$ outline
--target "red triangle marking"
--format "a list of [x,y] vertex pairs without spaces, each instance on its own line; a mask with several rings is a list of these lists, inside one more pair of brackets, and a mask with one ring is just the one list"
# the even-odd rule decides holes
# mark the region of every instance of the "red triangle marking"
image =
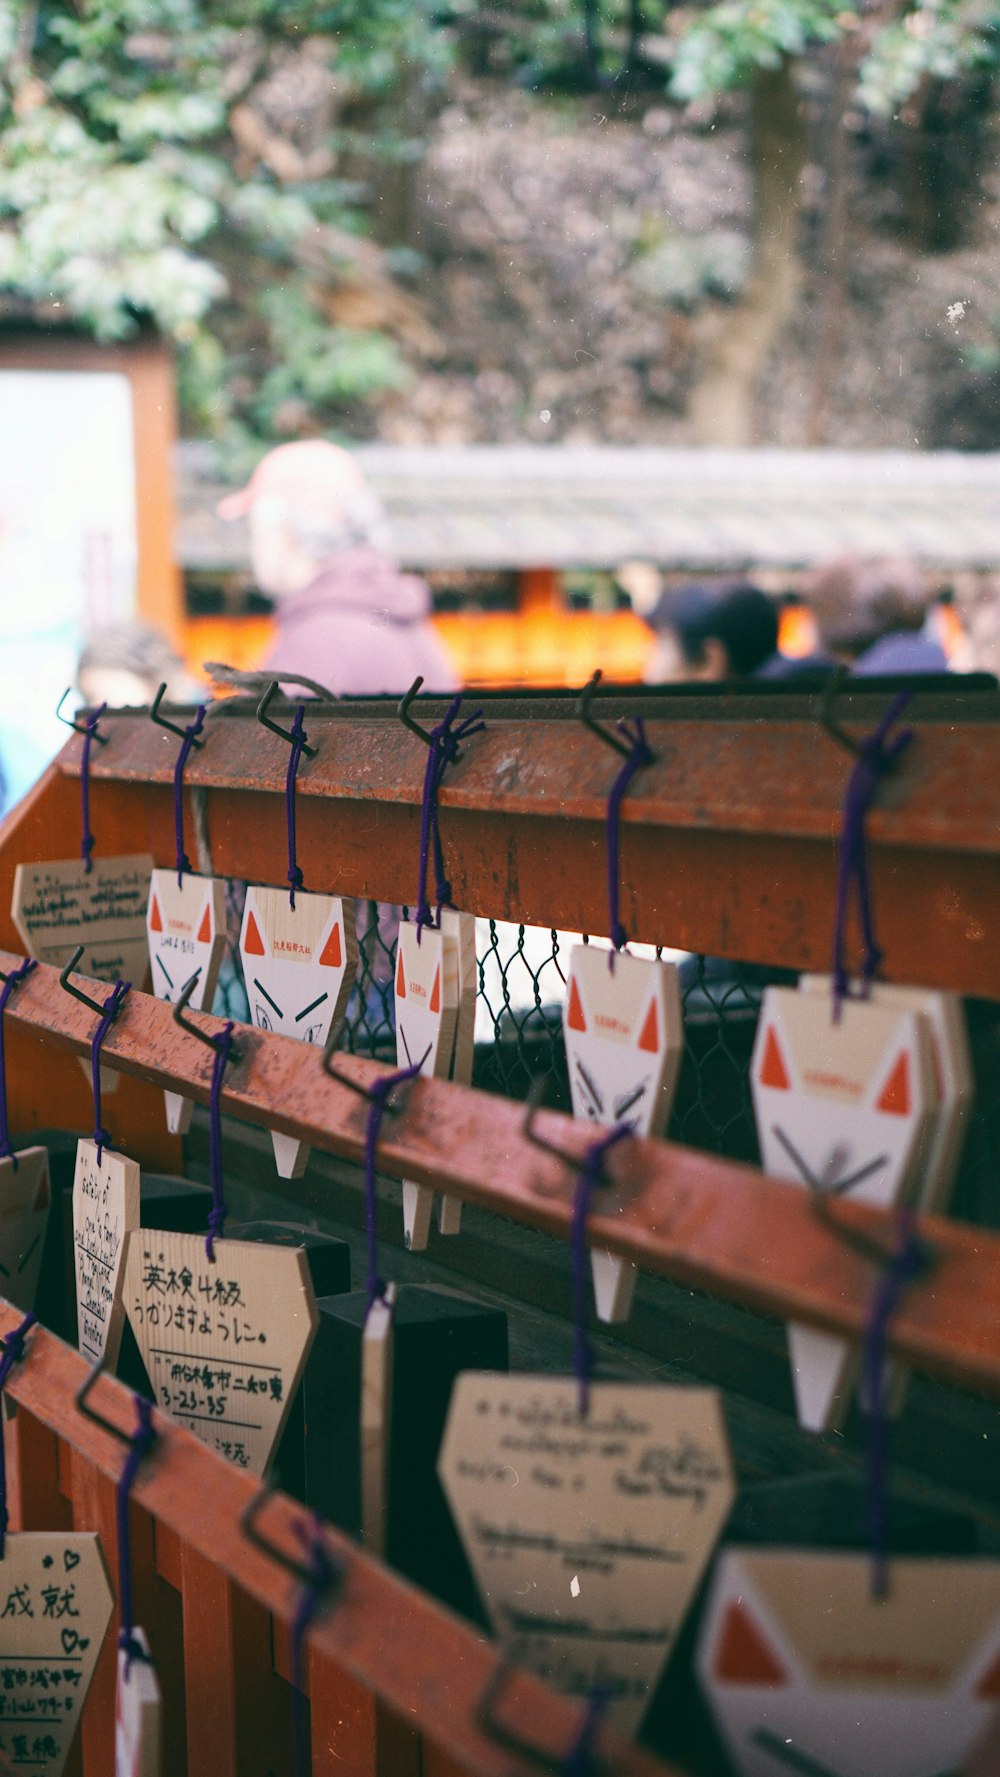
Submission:
[[990,1699],[1000,1698],[1000,1655],[998,1655],[980,1679],[974,1693],[977,1697],[992,1698]]
[[395,992],[397,997],[401,999],[405,998],[407,993],[404,970],[402,948],[400,947],[398,955]]
[[212,929],[209,904],[206,903],[197,934],[197,943],[207,943],[211,941]]
[[429,1003],[429,1010],[433,1013],[439,1013],[441,1006],[441,970],[439,964],[436,971]]
[[566,1020],[568,1027],[576,1031],[585,1032],[587,1027],[578,986],[575,977],[570,977],[569,1002]]
[[267,953],[254,916],[251,910],[248,918],[246,936],[244,944],[245,951],[250,954],[263,956]]
[[158,901],[154,893],[152,899],[152,903],[150,917],[150,930],[161,933],[163,929],[162,920]]
[[905,1116],[909,1114],[911,1107],[911,1101],[908,1052],[904,1050],[900,1053],[878,1100],[876,1108],[884,1112]]
[[790,1680],[766,1640],[763,1631],[740,1601],[734,1601],[729,1604],[714,1660],[714,1676],[721,1682],[778,1686],[787,1684]]
[[650,1004],[641,1032],[638,1043],[639,1050],[654,1054],[658,1053],[659,1045],[657,1003],[655,997]]
[[763,1060],[758,1077],[760,1084],[779,1089],[786,1090],[790,1089],[790,1079],[779,1046],[775,1029],[771,1025],[766,1034]]
[[318,960],[321,965],[337,968],[341,967],[343,958],[340,924],[338,920],[334,925]]

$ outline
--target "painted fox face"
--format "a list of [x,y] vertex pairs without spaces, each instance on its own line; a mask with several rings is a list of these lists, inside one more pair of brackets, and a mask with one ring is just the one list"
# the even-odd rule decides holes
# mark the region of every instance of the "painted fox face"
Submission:
[[730,1549],[722,1555],[707,1606],[697,1659],[699,1677],[740,1777],[893,1777],[942,1777],[959,1770],[1000,1704],[1000,1563],[972,1560],[894,1559],[888,1597],[872,1599],[868,1558],[863,1555]]
[[458,1006],[458,944],[447,933],[428,927],[419,932],[416,925],[406,922],[400,924],[394,986],[398,1061],[403,1068],[422,1060],[421,1072],[427,1076],[447,1074],[453,1055]]
[[672,964],[618,954],[611,970],[608,951],[589,945],[575,946],[571,956],[564,1030],[574,1115],[610,1125],[623,1120],[633,1123],[639,1135],[660,1134],[667,1124],[682,1051],[683,1027],[677,972]]
[[353,901],[326,895],[297,893],[295,909],[290,908],[287,890],[254,886],[248,887],[239,947],[252,1019],[258,1028],[312,1044],[323,1044],[334,1022],[342,1015],[354,983],[357,953]]
[[178,883],[176,870],[154,869],[151,875],[146,924],[154,995],[164,1001],[175,1003],[187,981],[198,971],[198,979],[189,1001],[196,1010],[211,1007],[225,945],[225,889],[222,880],[186,873]]

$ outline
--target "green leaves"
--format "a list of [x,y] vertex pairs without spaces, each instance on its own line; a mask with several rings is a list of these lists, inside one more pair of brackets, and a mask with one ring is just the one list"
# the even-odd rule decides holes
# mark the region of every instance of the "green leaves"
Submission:
[[670,87],[673,96],[690,101],[742,84],[758,70],[776,68],[784,58],[800,56],[812,45],[828,42],[839,36],[844,8],[839,0],[723,0],[695,17],[678,41]]

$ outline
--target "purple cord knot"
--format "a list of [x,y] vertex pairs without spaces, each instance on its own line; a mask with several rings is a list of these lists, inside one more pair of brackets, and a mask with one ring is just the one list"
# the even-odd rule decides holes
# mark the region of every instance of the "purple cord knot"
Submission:
[[429,732],[422,800],[418,891],[415,921],[419,944],[424,926],[434,927],[436,920],[427,897],[427,879],[430,854],[433,846],[436,902],[439,922],[441,907],[452,904],[451,885],[445,874],[440,832],[437,800],[445,769],[457,758],[460,741],[486,728],[479,709],[454,726],[463,701],[460,693],[452,701],[441,721]]
[[835,1020],[839,1018],[842,1001],[848,994],[849,978],[845,955],[845,933],[848,901],[852,880],[855,884],[863,947],[861,971],[862,997],[866,996],[883,958],[875,936],[868,868],[866,819],[878,782],[892,767],[913,738],[913,729],[903,729],[889,740],[889,732],[909,700],[910,692],[904,690],[894,699],[881,723],[860,743],[859,754],[848,781],[844,803],[837,887],[833,947],[833,1007]]
[[138,1423],[129,1440],[129,1450],[116,1488],[116,1510],[119,1564],[119,1601],[120,1623],[119,1646],[126,1654],[126,1677],[134,1658],[145,1658],[133,1635],[131,1560],[131,1548],[128,1509],[131,1491],[140,1467],[159,1437],[152,1424],[152,1402],[136,1393],[133,1398]]
[[303,875],[296,862],[295,791],[297,773],[307,741],[307,737],[304,725],[304,706],[301,702],[297,705],[290,734],[292,742],[286,776],[286,816],[288,843],[288,879],[290,907],[295,909],[295,892],[303,888]]
[[363,1159],[365,1200],[365,1221],[367,1245],[367,1277],[366,1284],[369,1310],[375,1301],[384,1298],[387,1284],[379,1274],[377,1260],[377,1224],[376,1157],[382,1121],[395,1089],[419,1075],[422,1060],[407,1068],[380,1077],[370,1088],[371,1097],[366,1122]]
[[560,1766],[560,1777],[592,1777],[595,1770],[595,1751],[594,1744],[597,1731],[610,1702],[611,1692],[607,1684],[595,1683],[588,1695],[584,1716],[574,1741]]
[[643,718],[637,717],[632,720],[621,718],[615,726],[628,743],[630,749],[608,793],[606,815],[609,926],[612,948],[608,966],[613,970],[615,953],[626,945],[627,935],[619,914],[619,833],[621,804],[631,781],[638,771],[653,762],[654,756],[647,743]]
[[208,1229],[206,1237],[206,1254],[209,1262],[215,1263],[215,1240],[221,1238],[228,1212],[224,1196],[221,1137],[220,1107],[219,1102],[222,1083],[232,1046],[233,1021],[227,1020],[218,1034],[211,1039],[214,1051],[209,1103],[210,1125],[210,1179],[213,1202],[208,1217]]
[[[15,1329],[4,1335],[2,1356],[0,1356],[0,1396],[10,1375],[16,1364],[23,1360],[25,1353],[25,1339],[27,1334],[36,1323],[37,1318],[34,1313],[28,1313]],[[0,1560],[3,1556],[6,1534],[9,1524],[4,1439],[0,1436]]]
[[174,769],[174,804],[176,864],[178,887],[182,886],[183,875],[191,872],[191,865],[183,847],[183,775],[191,751],[198,736],[201,732],[205,718],[206,706],[200,705],[194,721],[184,729],[183,736]]
[[15,1173],[18,1167],[17,1158],[12,1149],[8,1124],[8,1116],[3,1015],[10,999],[18,986],[36,966],[36,959],[28,958],[8,974],[7,978],[0,989],[0,1158],[10,1158]]
[[103,1003],[102,1016],[91,1039],[91,1060],[94,1125],[93,1139],[95,1143],[97,1164],[100,1166],[104,1150],[112,1147],[111,1137],[102,1124],[101,1115],[100,1054],[103,1043],[118,1015],[131,986],[129,982],[118,979],[115,983],[111,993]]
[[915,1214],[909,1209],[901,1209],[897,1215],[898,1245],[887,1263],[872,1296],[863,1345],[861,1402],[866,1424],[865,1474],[866,1478],[866,1522],[872,1565],[872,1595],[883,1599],[889,1591],[886,1554],[888,1511],[886,1487],[888,1427],[885,1405],[886,1338],[889,1322],[906,1288],[931,1266],[934,1256],[917,1234]]
[[89,777],[92,741],[97,731],[100,719],[106,710],[106,703],[102,703],[96,711],[86,718],[81,763],[81,787],[82,823],[81,856],[84,862],[85,874],[92,870],[92,857],[95,841],[90,829],[89,792]]
[[589,1333],[589,1287],[587,1257],[587,1225],[594,1190],[602,1183],[604,1158],[608,1151],[621,1140],[634,1133],[635,1123],[622,1122],[590,1143],[582,1156],[573,1200],[570,1240],[571,1249],[574,1335],[573,1360],[578,1386],[578,1411],[582,1417],[588,1410],[590,1384],[593,1368],[593,1353]]

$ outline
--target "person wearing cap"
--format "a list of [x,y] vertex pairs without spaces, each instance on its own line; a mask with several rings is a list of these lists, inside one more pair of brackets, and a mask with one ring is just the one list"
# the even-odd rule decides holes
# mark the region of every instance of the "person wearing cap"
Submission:
[[816,566],[803,582],[803,594],[815,616],[825,647],[859,676],[943,673],[949,669],[949,661],[929,619],[931,600],[918,565],[910,557],[870,557],[847,553]]
[[420,675],[426,691],[451,692],[457,688],[455,673],[429,622],[430,592],[422,578],[401,572],[389,552],[388,528],[379,502],[352,455],[325,440],[308,440],[278,446],[264,456],[245,488],[223,499],[216,510],[224,520],[248,519],[252,567],[259,588],[273,599],[277,634],[261,670],[308,674],[336,695],[400,694]]
[[658,638],[645,674],[647,684],[684,680],[708,682],[756,676],[777,651],[779,621],[773,601],[749,582],[737,581],[714,587],[700,582],[665,591],[646,620]]

